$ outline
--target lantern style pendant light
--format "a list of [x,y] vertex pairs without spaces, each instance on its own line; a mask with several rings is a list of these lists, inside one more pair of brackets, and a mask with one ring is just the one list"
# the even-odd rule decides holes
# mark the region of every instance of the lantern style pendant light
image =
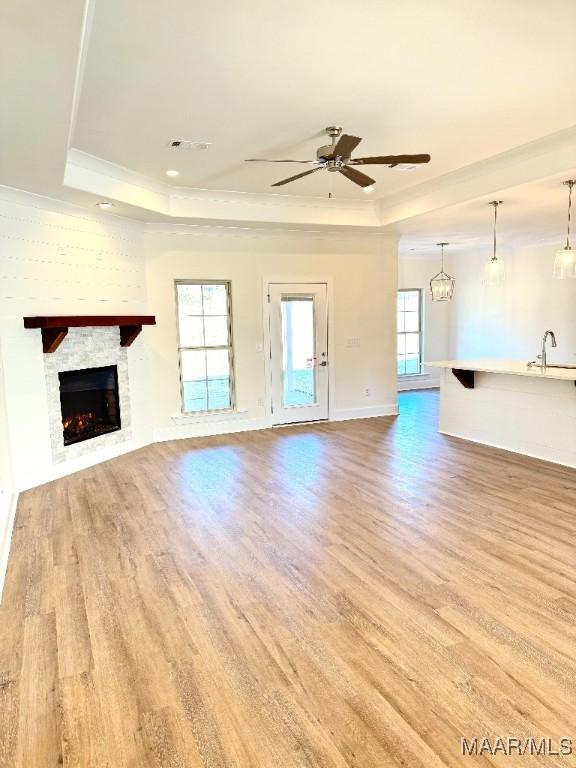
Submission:
[[505,271],[504,262],[497,257],[497,218],[498,206],[504,202],[495,200],[490,202],[489,205],[493,206],[494,210],[493,241],[493,257],[485,264],[485,285],[492,287],[502,284],[505,278]]
[[443,242],[437,244],[441,249],[441,271],[431,279],[430,284],[431,297],[433,301],[446,301],[451,300],[454,291],[455,279],[449,275],[444,270],[444,249],[449,243]]
[[576,254],[570,243],[571,208],[572,196],[572,187],[576,184],[576,180],[567,180],[562,183],[569,188],[568,203],[567,235],[565,248],[556,252],[553,274],[553,277],[559,279],[576,278]]

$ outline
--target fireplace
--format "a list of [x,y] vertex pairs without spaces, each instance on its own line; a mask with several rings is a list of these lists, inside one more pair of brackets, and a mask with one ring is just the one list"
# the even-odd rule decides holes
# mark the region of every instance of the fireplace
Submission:
[[60,397],[64,443],[65,446],[93,438],[111,432],[119,430],[121,426],[118,386],[118,374],[116,365],[101,367],[59,372]]

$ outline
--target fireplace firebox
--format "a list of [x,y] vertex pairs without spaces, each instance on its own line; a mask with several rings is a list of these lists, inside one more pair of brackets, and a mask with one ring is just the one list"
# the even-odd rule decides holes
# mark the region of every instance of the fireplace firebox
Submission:
[[102,367],[59,372],[60,396],[64,442],[65,446],[119,430],[121,426],[118,387],[117,365]]

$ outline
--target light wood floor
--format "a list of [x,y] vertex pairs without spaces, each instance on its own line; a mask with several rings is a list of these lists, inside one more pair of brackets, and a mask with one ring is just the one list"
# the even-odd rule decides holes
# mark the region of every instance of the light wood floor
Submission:
[[573,765],[573,758],[461,757],[460,736],[576,736],[576,472],[440,436],[436,432],[436,392],[403,394],[401,417],[336,423],[158,444],[21,495],[0,619],[0,765],[22,768],[83,767],[336,768]]

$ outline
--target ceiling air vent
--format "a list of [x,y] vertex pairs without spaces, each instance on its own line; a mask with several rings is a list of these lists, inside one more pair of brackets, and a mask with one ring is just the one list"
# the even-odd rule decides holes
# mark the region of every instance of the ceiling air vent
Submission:
[[182,140],[171,140],[168,144],[169,147],[189,150],[200,151],[206,150],[210,147],[212,142],[204,141]]

